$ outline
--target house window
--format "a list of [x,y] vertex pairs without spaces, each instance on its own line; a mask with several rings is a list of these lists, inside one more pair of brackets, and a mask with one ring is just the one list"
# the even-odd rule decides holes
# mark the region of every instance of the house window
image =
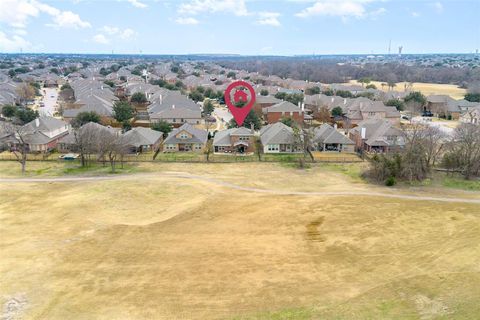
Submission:
[[182,139],[188,139],[188,135],[185,133],[181,133],[183,134],[180,134],[179,138]]
[[176,119],[174,117],[172,121],[174,124],[176,121]]
[[180,121],[180,122],[184,122],[184,121],[183,117]]

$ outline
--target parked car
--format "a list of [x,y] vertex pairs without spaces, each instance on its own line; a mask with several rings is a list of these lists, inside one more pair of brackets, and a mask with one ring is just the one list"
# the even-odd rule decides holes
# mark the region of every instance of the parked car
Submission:
[[433,117],[433,113],[429,111],[425,111],[422,113],[422,117]]
[[77,154],[70,153],[68,154],[61,155],[60,154],[59,159],[66,160],[74,160],[78,158],[80,156]]

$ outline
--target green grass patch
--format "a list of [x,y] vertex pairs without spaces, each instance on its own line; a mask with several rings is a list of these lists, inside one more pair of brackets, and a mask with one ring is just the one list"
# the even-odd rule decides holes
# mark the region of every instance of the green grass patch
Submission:
[[322,168],[335,172],[341,173],[351,178],[355,181],[359,182],[363,182],[364,180],[362,176],[363,169],[361,164],[354,163],[346,164],[335,164],[329,163],[327,164],[319,164],[320,168]]
[[293,308],[291,309],[286,309],[278,311],[261,313],[253,315],[247,316],[238,316],[231,319],[233,320],[307,320],[312,319],[313,315],[314,315],[313,310],[304,308]]
[[480,191],[480,180],[466,180],[462,178],[454,177],[445,177],[443,181],[443,186],[445,187],[459,189],[470,191]]

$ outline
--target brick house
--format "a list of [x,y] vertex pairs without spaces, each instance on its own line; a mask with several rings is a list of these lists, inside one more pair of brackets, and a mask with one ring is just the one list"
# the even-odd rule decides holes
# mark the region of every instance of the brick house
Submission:
[[244,127],[238,128],[233,128],[217,132],[215,136],[213,141],[214,153],[224,153],[245,154],[249,154],[255,152],[255,146],[254,133],[253,129],[248,129]]
[[283,101],[270,107],[263,109],[264,116],[266,121],[270,124],[278,122],[283,118],[291,118],[297,123],[303,123],[304,119],[304,115],[305,113],[303,109],[287,101]]

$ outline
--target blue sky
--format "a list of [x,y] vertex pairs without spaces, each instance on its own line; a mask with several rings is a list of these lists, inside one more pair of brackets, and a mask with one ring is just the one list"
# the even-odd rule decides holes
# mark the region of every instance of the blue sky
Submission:
[[387,53],[390,39],[393,53],[401,44],[405,53],[469,53],[480,47],[480,0],[419,1],[399,0],[289,0],[282,1],[228,0],[181,0],[173,1],[151,0],[65,0],[61,1],[35,0],[0,0],[0,52],[20,52],[97,53],[129,53],[162,54],[221,53],[264,55]]

